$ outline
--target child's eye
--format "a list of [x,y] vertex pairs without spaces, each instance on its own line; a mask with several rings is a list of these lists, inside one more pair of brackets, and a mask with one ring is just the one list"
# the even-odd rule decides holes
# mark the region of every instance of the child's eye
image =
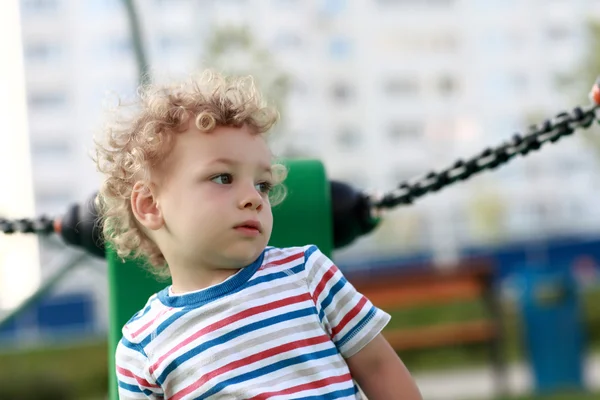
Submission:
[[271,190],[273,186],[270,182],[268,182],[264,181],[266,182],[261,182],[256,185],[258,191],[259,191],[262,193],[269,193]]
[[216,176],[210,180],[216,183],[221,184],[227,185],[232,183],[233,179],[232,175],[230,174],[221,174],[217,176]]

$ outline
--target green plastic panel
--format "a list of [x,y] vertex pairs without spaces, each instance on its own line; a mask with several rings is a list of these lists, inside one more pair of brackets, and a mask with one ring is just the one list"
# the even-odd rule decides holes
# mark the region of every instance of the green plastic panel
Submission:
[[[286,199],[280,204],[273,208],[274,226],[270,244],[277,247],[301,246],[308,244],[316,244],[323,253],[331,257],[333,248],[333,236],[332,217],[329,182],[323,164],[317,160],[288,160],[284,162],[290,170],[285,185],[288,191]],[[110,400],[118,400],[117,385],[114,362],[114,353],[121,336],[121,328],[145,303],[152,294],[163,289],[170,281],[159,282],[143,268],[138,260],[121,261],[114,251],[109,248],[107,252],[109,287],[109,356]]]

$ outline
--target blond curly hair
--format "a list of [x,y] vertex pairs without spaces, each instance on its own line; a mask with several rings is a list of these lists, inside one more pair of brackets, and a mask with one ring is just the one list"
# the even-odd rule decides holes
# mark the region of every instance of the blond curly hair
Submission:
[[[103,223],[103,239],[109,242],[121,258],[145,258],[158,276],[169,276],[166,261],[158,246],[151,240],[138,223],[132,211],[130,200],[134,185],[139,180],[149,184],[152,169],[158,165],[172,149],[174,136],[186,129],[188,123],[192,117],[198,129],[204,132],[210,132],[218,126],[248,126],[257,134],[265,135],[278,119],[278,113],[274,108],[267,106],[255,85],[252,77],[228,77],[213,71],[205,71],[177,84],[151,84],[141,87],[136,101],[130,105],[120,104],[114,108],[102,132],[102,140],[95,139],[95,161],[98,169],[105,177],[96,200]],[[282,164],[273,163],[275,191],[271,192],[271,201],[274,206],[285,198],[285,189],[282,184],[287,171]]]

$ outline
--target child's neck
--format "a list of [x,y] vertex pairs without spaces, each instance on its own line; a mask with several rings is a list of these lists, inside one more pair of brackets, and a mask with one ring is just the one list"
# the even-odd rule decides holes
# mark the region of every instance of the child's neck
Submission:
[[204,289],[221,283],[239,271],[239,269],[220,269],[198,268],[184,268],[170,267],[172,281],[172,285],[171,289],[172,293],[177,295]]

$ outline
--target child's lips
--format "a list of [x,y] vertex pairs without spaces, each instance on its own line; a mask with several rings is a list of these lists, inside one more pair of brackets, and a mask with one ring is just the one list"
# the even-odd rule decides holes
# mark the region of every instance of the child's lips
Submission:
[[249,220],[235,226],[234,228],[235,230],[246,234],[255,235],[260,234],[262,231],[262,227],[259,221],[255,220]]

